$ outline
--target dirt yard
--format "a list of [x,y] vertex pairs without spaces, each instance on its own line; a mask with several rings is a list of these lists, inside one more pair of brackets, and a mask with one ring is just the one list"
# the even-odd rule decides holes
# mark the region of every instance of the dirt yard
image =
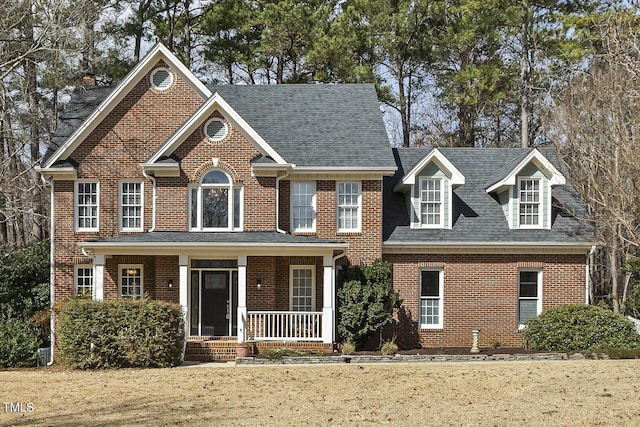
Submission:
[[364,364],[287,366],[228,366],[87,372],[52,369],[0,371],[0,425],[82,426],[87,425],[327,425],[428,425],[485,426],[640,425],[640,361],[577,360],[569,361],[478,362],[403,364]]

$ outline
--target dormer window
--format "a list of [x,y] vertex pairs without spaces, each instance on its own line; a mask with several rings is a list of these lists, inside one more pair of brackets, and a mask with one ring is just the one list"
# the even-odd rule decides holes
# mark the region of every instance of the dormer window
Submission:
[[542,209],[541,208],[541,203],[542,199],[541,194],[541,178],[520,178],[518,186],[519,190],[519,224],[521,228],[536,228],[540,226]]
[[420,206],[419,204],[421,227],[441,227],[443,224],[444,213],[443,215],[443,195],[444,187],[442,178],[424,177],[420,179]]
[[242,187],[233,184],[232,180],[225,172],[218,170],[212,170],[203,176],[199,186],[191,188],[190,195],[190,231],[239,231],[242,227]]

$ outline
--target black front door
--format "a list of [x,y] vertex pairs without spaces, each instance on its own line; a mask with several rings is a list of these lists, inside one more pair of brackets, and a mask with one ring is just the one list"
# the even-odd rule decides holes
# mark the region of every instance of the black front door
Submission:
[[229,271],[202,271],[201,292],[202,292],[201,309],[201,334],[207,336],[224,336],[229,334],[229,322],[231,313],[230,306]]

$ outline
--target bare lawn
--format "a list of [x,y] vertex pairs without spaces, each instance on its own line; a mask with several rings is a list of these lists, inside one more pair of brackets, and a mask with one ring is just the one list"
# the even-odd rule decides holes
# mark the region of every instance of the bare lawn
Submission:
[[118,425],[372,425],[385,424],[406,425],[507,426],[640,425],[640,360],[573,360],[565,361],[475,362],[444,363],[244,366],[185,367],[170,369],[127,370],[90,372],[51,368],[0,371],[0,425],[42,425],[55,426]]

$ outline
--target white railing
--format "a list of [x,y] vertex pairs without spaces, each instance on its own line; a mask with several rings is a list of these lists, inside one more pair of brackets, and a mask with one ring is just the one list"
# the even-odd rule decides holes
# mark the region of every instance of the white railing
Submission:
[[248,311],[246,328],[248,340],[262,341],[267,340],[315,341],[322,341],[321,323],[322,317],[322,312],[303,312],[281,311]]

